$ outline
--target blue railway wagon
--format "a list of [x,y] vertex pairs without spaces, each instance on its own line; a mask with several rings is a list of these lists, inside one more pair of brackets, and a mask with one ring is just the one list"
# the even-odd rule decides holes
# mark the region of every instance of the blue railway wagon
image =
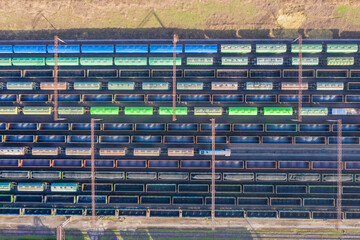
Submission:
[[185,53],[217,53],[218,49],[218,48],[217,44],[202,44],[204,45],[198,44],[185,44]]
[[84,44],[82,45],[81,46],[81,52],[84,53],[113,53],[114,51],[114,46],[112,45],[92,45]]
[[[95,186],[95,191],[98,192],[112,192],[113,190],[113,184],[109,183],[96,183]],[[85,183],[81,185],[82,192],[91,192],[92,184]]]
[[345,169],[348,170],[360,170],[360,163],[358,162],[345,162]]
[[57,216],[83,216],[85,212],[85,210],[81,208],[56,208],[55,211],[54,215]]
[[[95,216],[116,216],[116,209],[96,209],[95,212]],[[87,208],[86,211],[85,215],[88,216],[92,216],[92,209]]]
[[[117,165],[115,165],[115,160],[106,160],[100,159],[102,160],[95,160],[95,167],[98,168],[113,168]],[[84,167],[91,167],[92,165],[92,164],[91,160],[85,160],[84,163]]]
[[21,212],[21,208],[17,207],[0,207],[0,215],[11,215],[20,216]]
[[244,167],[244,162],[242,161],[229,160],[225,161],[215,161],[215,167],[218,169],[243,169]]
[[122,204],[126,205],[126,204],[130,205],[135,204],[135,205],[139,204],[139,196],[120,196],[110,195],[109,198],[109,204]]
[[310,169],[310,162],[308,161],[279,161],[278,164],[278,168],[281,169],[297,169],[295,170],[300,169],[298,170],[302,169],[306,170]]
[[277,218],[278,214],[277,211],[269,211],[265,210],[264,212],[264,210],[260,211],[253,210],[249,210],[246,212],[246,216],[249,218]]
[[239,184],[218,184],[216,185],[215,186],[215,191],[219,193],[239,193],[243,192],[241,190],[241,185]]
[[8,130],[12,130],[17,131],[17,130],[22,131],[36,131],[38,128],[38,124],[36,123],[9,123],[8,128]]
[[46,53],[46,45],[14,45],[13,48],[14,53]]
[[276,169],[277,167],[277,162],[275,161],[246,161],[246,169]]
[[[56,159],[52,160],[52,165],[53,167],[64,168],[70,168],[68,167],[75,168],[79,168],[83,167],[83,160],[79,159]],[[80,151],[79,154],[81,154]]]
[[352,211],[348,211],[343,214],[345,214],[345,218],[348,219],[360,219],[360,212]]
[[21,161],[16,159],[0,159],[0,167],[17,167],[21,166]]
[[[312,214],[312,218],[315,219],[337,219],[337,212],[323,211],[313,211]],[[343,219],[343,213],[341,213],[342,217]]]
[[261,194],[259,193],[266,194],[273,193],[274,191],[274,186],[272,185],[243,185],[243,192],[246,193],[256,193]]
[[52,209],[50,208],[24,208],[23,211],[23,215],[26,216],[51,216],[52,214]]
[[211,211],[209,210],[183,210],[182,212],[182,216],[186,218],[207,218],[211,217]]
[[[174,51],[174,45],[172,44],[151,44],[150,47],[150,53],[173,53]],[[182,53],[183,49],[183,46],[178,44],[176,46],[176,53]]]
[[338,166],[337,162],[332,162],[328,161],[330,162],[324,161],[313,161],[312,164],[312,169],[317,170],[321,169],[322,170],[332,170],[337,169]]
[[315,207],[313,206],[320,207],[334,207],[335,205],[335,199],[331,198],[304,198],[303,201],[304,206],[311,207]]
[[140,199],[141,204],[171,204],[171,197],[169,196],[141,196]]
[[242,197],[238,197],[237,200],[238,207],[239,206],[268,206],[269,204],[269,199],[266,197],[245,197],[247,198]]
[[204,203],[203,197],[201,196],[176,196],[172,197],[172,204],[175,205],[203,205]]
[[[236,205],[236,201],[235,197],[215,197],[215,204],[217,205],[221,205],[219,206],[224,205]],[[205,204],[207,205],[211,205],[212,203],[212,198],[210,197],[205,197]]]
[[172,193],[176,192],[176,184],[146,184],[146,192],[152,193],[150,192],[167,193]]
[[[80,45],[58,45],[57,48],[57,53],[80,53]],[[55,53],[55,46],[53,45],[47,45],[47,52],[50,53]]]
[[290,219],[310,219],[311,213],[310,215],[310,211],[297,211],[293,210],[289,211],[284,211],[280,210],[279,213],[279,218]]
[[148,210],[139,208],[134,209],[128,208],[121,208],[120,210],[119,208],[119,212],[118,215],[121,216],[138,216],[145,217],[146,215],[146,211]]
[[277,185],[276,188],[276,193],[279,194],[292,194],[296,195],[301,194],[306,194],[307,192],[307,186],[305,185]]
[[155,210],[150,210],[150,217],[179,217],[180,211],[181,210],[161,210],[153,209]]
[[193,132],[194,131],[198,131],[198,124],[196,123],[193,124],[189,123],[175,124],[177,123],[168,123],[167,126],[167,131],[189,131]]
[[145,191],[145,189],[144,184],[134,183],[118,183],[114,185],[114,192],[136,192],[141,193]]
[[13,46],[11,45],[0,45],[0,54],[12,54],[13,52]]
[[208,160],[181,160],[180,163],[180,168],[186,169],[187,168],[207,169],[211,168],[210,167],[210,161]]
[[43,202],[43,198],[45,198],[41,195],[20,195],[18,194],[14,196],[14,202],[17,203],[38,204],[44,203]]
[[[88,204],[92,202],[92,196],[90,195],[78,195],[77,198],[77,203],[80,204]],[[106,204],[107,202],[107,195],[96,195],[95,198],[95,203],[102,204]]]
[[21,159],[20,166],[23,167],[39,167],[44,168],[51,167],[51,160],[49,159],[23,159],[22,161]]
[[282,206],[291,207],[300,207],[302,205],[302,201],[301,198],[277,198],[273,197],[271,198],[270,199],[270,205],[273,206],[279,206],[284,207]]
[[148,45],[146,44],[122,44],[120,45],[116,45],[115,47],[116,53],[148,53]]
[[336,186],[326,185],[310,185],[309,188],[309,193],[312,194],[336,194],[337,192],[337,188]]
[[233,131],[236,132],[240,131],[243,132],[263,132],[264,126],[264,124],[257,124],[250,123],[246,124],[233,124]]
[[146,168],[147,166],[147,161],[145,160],[140,160],[136,159],[138,160],[116,160],[116,167],[119,168]]
[[52,204],[74,204],[76,199],[75,196],[67,195],[46,195],[44,201],[45,203]]
[[179,168],[179,161],[177,160],[149,160],[148,162],[148,166],[149,168],[153,168],[168,169]]
[[207,184],[179,184],[178,187],[178,192],[181,193],[205,193],[209,192],[209,185]]
[[258,136],[230,136],[229,139],[230,143],[241,143],[245,144],[252,143],[260,143],[260,137]]

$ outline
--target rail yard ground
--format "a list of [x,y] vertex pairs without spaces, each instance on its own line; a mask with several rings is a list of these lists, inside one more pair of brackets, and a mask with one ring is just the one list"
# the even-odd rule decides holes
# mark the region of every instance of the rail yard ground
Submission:
[[79,39],[154,38],[170,38],[175,31],[182,38],[296,38],[300,32],[310,38],[359,38],[360,22],[360,1],[352,0],[214,0],[74,0],[20,0],[14,1],[0,0],[0,39],[52,39],[55,33],[66,39]]
[[[170,39],[173,33],[179,34],[180,38],[295,38],[301,33],[307,38],[360,38],[360,1],[354,0],[198,0],[28,0],[0,0],[0,40],[23,39],[53,39],[54,33],[65,39],[142,39],[157,38]],[[124,219],[108,218],[98,219],[99,239],[208,239],[360,239],[360,222],[345,220],[340,232],[336,230],[335,221],[307,220],[239,219],[216,219],[217,231],[211,232],[209,219],[128,218]],[[0,240],[11,239],[56,239],[56,227],[65,221],[65,217],[8,217],[0,216]],[[65,228],[66,239],[88,239],[97,232],[91,232],[89,217],[73,217],[71,222]]]
[[[157,240],[174,239],[178,240],[185,239],[225,239],[261,239],[359,239],[360,236],[359,221],[344,220],[342,232],[335,229],[335,222],[330,220],[325,221],[319,220],[287,220],[259,219],[216,219],[217,229],[213,233],[209,227],[210,223],[208,219],[149,218],[137,217],[126,217],[126,219],[108,218],[98,218],[97,225],[99,230],[95,231],[90,226],[91,217],[72,217],[71,221],[65,228],[65,240],[82,239],[86,240],[97,234],[101,240],[110,239],[112,240],[117,239],[147,239]],[[19,239],[35,239],[39,240],[48,239],[55,239],[56,227],[66,219],[63,217],[0,217],[0,240]]]

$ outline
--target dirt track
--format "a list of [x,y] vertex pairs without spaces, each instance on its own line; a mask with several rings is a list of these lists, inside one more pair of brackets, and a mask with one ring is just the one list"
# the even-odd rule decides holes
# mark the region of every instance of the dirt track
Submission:
[[56,0],[18,0],[14,1],[0,0],[0,39],[14,39],[33,38],[42,39],[50,38],[56,32],[68,34],[74,38],[157,38],[168,37],[175,31],[182,33],[184,38],[217,38],[240,37],[244,38],[261,37],[291,38],[301,33],[311,38],[344,38],[359,37],[356,32],[360,30],[360,1],[356,0],[203,0]]

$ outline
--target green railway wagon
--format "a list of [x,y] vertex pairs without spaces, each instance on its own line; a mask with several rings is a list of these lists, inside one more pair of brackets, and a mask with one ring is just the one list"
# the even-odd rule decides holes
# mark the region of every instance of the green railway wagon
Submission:
[[256,115],[258,114],[258,110],[257,107],[229,107],[228,110],[228,115]]
[[287,47],[286,44],[256,44],[256,53],[285,53],[287,51]]
[[201,82],[177,82],[177,90],[203,90],[203,85],[205,85]]
[[134,90],[135,88],[135,82],[109,82],[108,85],[108,90]]
[[213,57],[187,57],[187,65],[213,65]]
[[[159,107],[159,115],[172,115],[173,113],[173,107]],[[186,107],[176,107],[175,110],[175,114],[178,115],[188,115],[188,108]]]
[[101,82],[74,82],[74,90],[100,90],[101,88]]
[[167,82],[143,82],[142,85],[142,90],[168,90],[169,88],[169,83]]
[[15,66],[45,66],[45,58],[43,57],[14,57],[16,58],[12,58],[12,64]]
[[[58,57],[57,64],[59,66],[78,66],[79,64],[79,58],[77,57]],[[46,65],[53,66],[55,65],[55,61],[53,57],[47,57],[46,60]]]
[[77,192],[79,188],[79,187],[78,183],[51,183],[51,192]]
[[293,115],[293,108],[291,107],[264,107],[263,110],[263,115],[272,116],[278,116],[283,115],[281,116],[288,115]]
[[251,44],[221,44],[221,52],[224,53],[241,53],[245,54],[246,53],[250,53],[252,49],[251,46]]
[[3,57],[1,58],[0,59],[0,66],[11,66],[12,64],[12,59],[10,58]]
[[127,115],[153,115],[153,107],[125,107],[124,110],[124,114]]
[[[171,57],[149,57],[149,65],[152,66],[173,66],[173,58]],[[176,65],[181,65],[181,57],[176,57]]]
[[1,182],[0,185],[0,191],[11,191],[12,187],[12,183],[8,182]]
[[[317,57],[303,57],[302,60],[302,65],[319,65],[319,58]],[[299,57],[292,57],[292,65],[299,65]]]
[[328,115],[328,108],[314,107],[302,107],[300,113],[303,116],[324,116]]
[[145,57],[115,57],[114,61],[115,65],[122,66],[146,66],[147,64],[147,58]]
[[221,60],[221,64],[224,65],[248,65],[248,57],[222,57]]
[[67,115],[83,115],[85,112],[84,107],[59,107],[58,110],[58,114]]
[[84,66],[109,66],[113,65],[113,58],[111,57],[81,57],[80,60],[80,64]]
[[327,44],[326,47],[326,52],[329,53],[354,53],[358,52],[358,45],[356,44]]
[[33,82],[7,82],[6,85],[7,90],[33,90],[35,86],[35,83]]
[[[323,49],[322,44],[302,44],[302,53],[321,53]],[[294,53],[299,53],[299,44],[292,44],[291,47],[291,52]]]
[[90,107],[90,114],[93,115],[119,115],[119,107]]
[[41,192],[45,190],[45,183],[38,182],[32,183],[25,182],[23,183],[18,183],[17,186],[17,191],[34,192]]
[[339,66],[350,65],[354,65],[354,57],[327,57],[327,65],[330,66]]
[[26,115],[51,115],[52,111],[52,107],[42,106],[24,106],[23,109],[23,114]]
[[14,115],[18,114],[19,111],[19,107],[15,106],[1,106],[0,109],[0,115]]

